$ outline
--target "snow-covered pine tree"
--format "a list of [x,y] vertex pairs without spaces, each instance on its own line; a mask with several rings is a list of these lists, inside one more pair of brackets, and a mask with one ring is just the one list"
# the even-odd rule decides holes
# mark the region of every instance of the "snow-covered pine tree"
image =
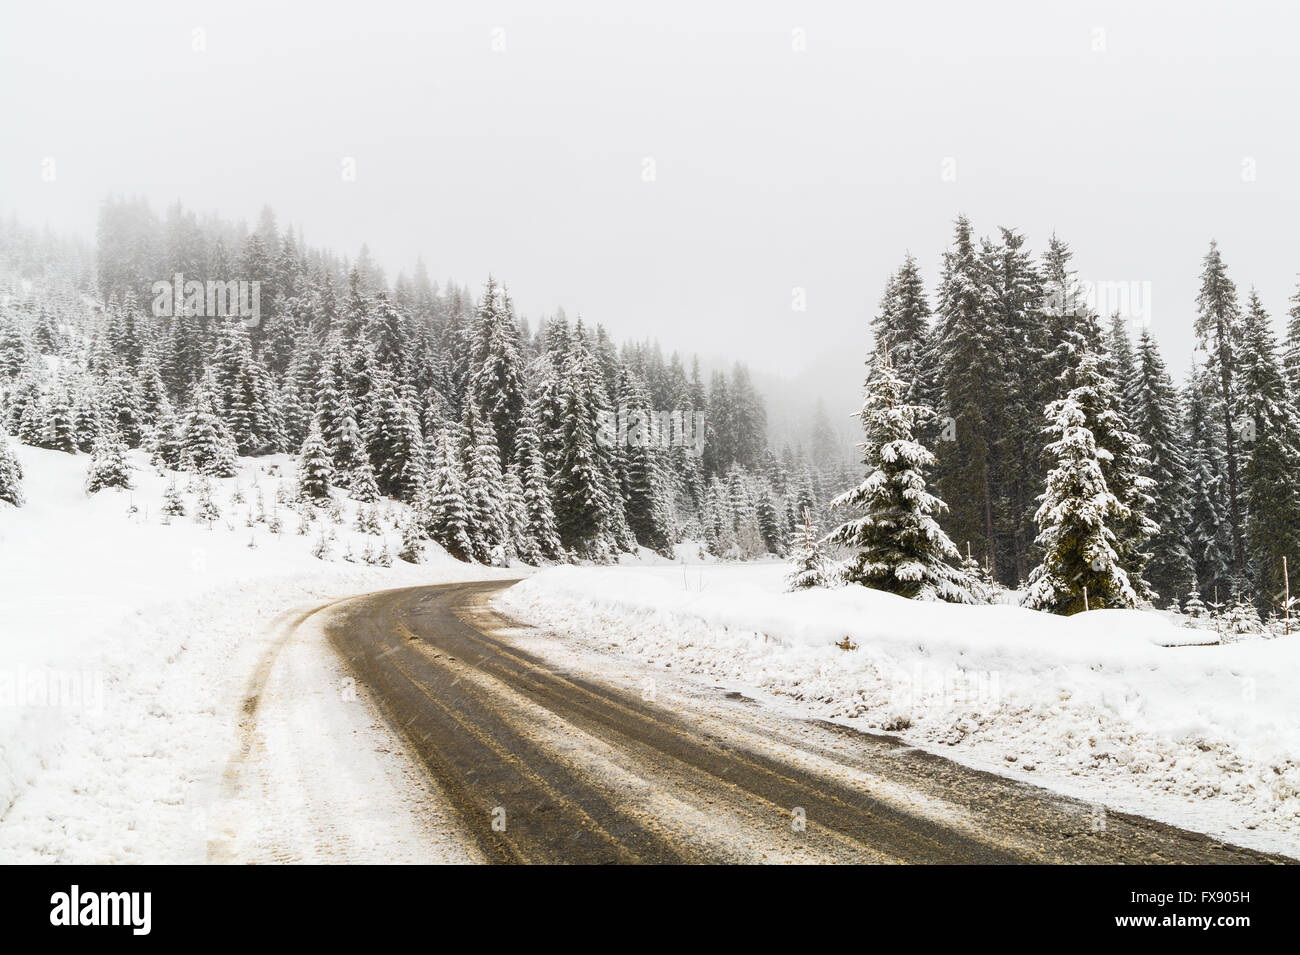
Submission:
[[1186,429],[1189,451],[1190,521],[1188,533],[1196,574],[1197,588],[1201,594],[1230,591],[1231,540],[1226,517],[1226,477],[1222,465],[1222,430],[1217,425],[1215,381],[1208,369],[1194,369],[1186,394],[1187,421]]
[[[1135,416],[1135,409],[1130,400],[1135,392],[1138,369],[1137,360],[1125,318],[1117,310],[1110,318],[1105,347],[1110,357],[1111,377],[1116,393],[1120,400],[1120,409],[1126,419],[1131,422]],[[1148,330],[1143,329],[1144,336]]]
[[910,384],[907,399],[910,403],[935,407],[938,397],[938,388],[933,365],[935,358],[931,340],[930,319],[932,313],[916,258],[908,253],[899,269],[888,279],[880,304],[878,314],[872,321],[874,354],[887,353],[900,378]]
[[348,495],[359,502],[370,504],[377,502],[381,496],[376,481],[375,475],[368,460],[363,460],[351,474],[347,483]]
[[515,436],[524,407],[524,383],[522,362],[519,353],[519,331],[508,296],[504,289],[499,290],[493,277],[489,275],[472,329],[469,376],[470,392],[482,418],[491,426],[503,462],[513,460]]
[[829,536],[830,542],[853,552],[842,569],[846,581],[916,599],[969,603],[973,600],[968,579],[952,562],[958,560],[958,552],[933,516],[946,506],[926,489],[926,472],[934,465],[935,456],[915,439],[915,425],[931,413],[927,407],[906,403],[907,385],[894,373],[886,354],[875,358],[867,380],[865,402],[859,414],[866,435],[861,447],[868,473],[863,483],[836,498],[831,507],[859,507],[863,516],[845,522]]
[[1179,599],[1196,586],[1196,572],[1188,533],[1191,526],[1189,467],[1179,397],[1149,329],[1143,329],[1138,344],[1128,398],[1133,431],[1147,448],[1144,475],[1154,481],[1148,492],[1153,500],[1147,515],[1161,528],[1149,544],[1151,556],[1143,573],[1154,591],[1164,598]]
[[1109,490],[1102,469],[1102,452],[1087,424],[1087,416],[1074,391],[1064,398],[1053,402],[1047,407],[1048,431],[1056,439],[1046,447],[1057,463],[1047,476],[1045,491],[1036,518],[1041,529],[1038,542],[1044,552],[1043,562],[1030,574],[1026,606],[1067,616],[1088,609],[1136,607],[1139,599],[1118,559],[1116,535],[1111,528],[1129,518],[1127,507]]
[[552,475],[553,501],[557,527],[564,549],[600,561],[607,557],[614,510],[610,495],[610,476],[607,472],[607,456],[597,444],[598,415],[609,410],[599,370],[586,343],[585,334],[579,321],[570,342],[561,376],[557,455]]
[[974,541],[978,549],[991,553],[994,577],[1002,578],[1005,571],[997,562],[994,514],[999,507],[998,492],[993,481],[1001,414],[1006,407],[1000,330],[990,302],[989,281],[984,260],[978,254],[969,221],[963,216],[956,220],[952,247],[944,255],[944,265],[938,298],[935,337],[939,377],[944,389],[939,414],[955,423],[955,441],[945,442],[936,478],[941,495],[952,503],[945,526],[957,538]]
[[802,524],[797,534],[796,543],[791,555],[791,571],[786,575],[787,591],[793,591],[825,587],[831,583],[830,563],[817,537],[811,514],[805,508]]
[[220,415],[215,387],[215,378],[209,371],[199,381],[186,412],[182,428],[182,455],[183,469],[214,477],[233,477],[237,470],[237,452],[234,440]]
[[528,520],[526,532],[540,559],[554,561],[562,558],[563,552],[555,522],[549,483],[546,473],[543,453],[537,430],[537,409],[534,401],[528,407],[516,435],[516,455],[515,468],[520,477]]
[[[998,438],[993,446],[997,508],[995,512],[996,562],[1008,580],[1024,580],[1034,563],[1036,497],[1042,486],[1040,409],[1044,404],[1042,366],[1048,345],[1043,307],[1045,283],[1042,269],[1026,247],[1024,235],[1002,227],[998,244],[986,244],[981,254],[990,284],[989,305],[1001,338],[998,388],[1004,396],[1002,406],[997,409],[1000,419]],[[943,446],[931,445],[937,453],[943,453]]]
[[474,559],[474,543],[470,535],[470,520],[467,483],[459,449],[449,430],[444,428],[438,436],[430,455],[431,461],[429,480],[423,489],[417,507],[425,532],[454,558],[467,562]]
[[169,480],[164,492],[161,513],[167,518],[185,516],[186,510],[182,495],[174,477]]
[[462,453],[466,478],[466,501],[468,506],[470,537],[474,544],[474,556],[480,563],[504,565],[508,533],[507,515],[505,508],[503,475],[494,430],[479,415],[471,397],[466,402],[461,428]]
[[1283,351],[1283,366],[1288,382],[1290,392],[1294,399],[1300,401],[1300,284],[1298,284],[1296,291],[1291,298],[1291,307],[1288,313],[1288,320]]
[[528,515],[522,483],[515,467],[507,467],[503,474],[502,500],[506,526],[506,558],[517,558],[533,566],[541,563],[542,557],[536,543],[528,533]]
[[397,555],[399,559],[414,564],[422,563],[424,556],[424,547],[426,539],[417,517],[413,513],[401,524],[401,546]]
[[298,492],[301,499],[314,501],[329,500],[334,470],[331,456],[322,434],[318,420],[313,420],[299,456],[298,475]]
[[621,479],[621,492],[628,524],[638,543],[668,557],[672,557],[672,548],[676,541],[676,529],[672,503],[670,481],[659,435],[655,432],[650,397],[642,379],[626,362],[620,362],[617,412],[626,432],[625,440],[618,442],[616,453]]
[[1111,527],[1120,566],[1124,568],[1130,585],[1140,601],[1150,601],[1152,595],[1144,573],[1149,554],[1146,546],[1159,529],[1147,514],[1154,501],[1151,495],[1154,481],[1144,473],[1149,469],[1146,446],[1130,431],[1109,373],[1108,357],[1082,343],[1076,365],[1066,376],[1064,385],[1085,414],[1085,426],[1094,437],[1106,486],[1126,509],[1123,517]]
[[127,448],[125,443],[115,436],[105,435],[100,438],[92,452],[85,485],[86,493],[90,495],[106,488],[120,488],[129,489],[132,485],[130,474],[131,468],[127,460]]
[[784,556],[788,548],[782,520],[773,501],[772,494],[768,488],[763,488],[758,495],[755,508],[759,531],[767,551],[778,556]]
[[1300,472],[1300,431],[1295,406],[1278,359],[1276,345],[1269,318],[1255,291],[1251,290],[1242,319],[1237,364],[1239,388],[1235,416],[1241,443],[1242,464],[1240,474],[1251,580],[1250,584],[1257,606],[1280,605],[1284,598],[1282,558],[1295,559],[1300,550],[1300,497],[1296,482]]
[[407,470],[410,462],[421,454],[422,444],[418,415],[401,396],[387,372],[380,368],[373,382],[365,430],[366,442],[377,485],[382,493],[395,497],[407,496]]
[[168,397],[164,396],[151,431],[146,440],[145,446],[150,455],[151,462],[157,466],[179,471],[183,465],[184,439],[181,419],[175,412]]
[[1233,580],[1245,580],[1246,546],[1240,494],[1240,449],[1233,418],[1233,407],[1236,396],[1236,350],[1240,334],[1241,319],[1236,287],[1228,275],[1216,243],[1212,241],[1204,262],[1197,304],[1198,312],[1194,327],[1199,349],[1208,352],[1206,384],[1212,386],[1219,405],[1223,460],[1226,474],[1225,517],[1231,542],[1230,569]]
[[71,397],[66,384],[60,384],[54,391],[49,402],[45,446],[51,449],[71,453],[77,451],[75,423]]
[[128,365],[119,362],[114,364],[104,378],[100,403],[106,426],[117,434],[119,439],[132,448],[137,447],[143,439],[145,431],[144,415],[137,382]]
[[0,501],[8,503],[16,507],[22,507],[25,501],[22,488],[23,471],[21,465],[9,443],[8,435],[0,427]]

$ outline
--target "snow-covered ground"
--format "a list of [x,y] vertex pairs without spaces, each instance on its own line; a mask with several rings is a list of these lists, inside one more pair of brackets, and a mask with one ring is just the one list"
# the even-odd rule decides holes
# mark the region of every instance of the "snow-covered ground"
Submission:
[[[208,859],[468,860],[476,856],[450,827],[437,833],[437,795],[415,778],[360,689],[345,676],[316,626],[288,629],[287,621],[331,600],[372,589],[486,576],[494,572],[456,562],[433,545],[419,567],[396,560],[391,568],[346,562],[342,555],[399,550],[400,505],[380,505],[382,535],[356,530],[357,504],[345,501],[333,519],[323,510],[302,535],[300,515],[275,499],[279,485],[293,478],[290,458],[244,459],[238,478],[212,481],[212,498],[223,514],[214,524],[199,524],[187,515],[162,523],[160,507],[167,481],[133,453],[135,490],[83,494],[87,457],[13,445],[24,467],[27,505],[18,510],[0,502],[0,862],[201,862]],[[241,738],[242,705],[258,672],[265,670],[255,739]],[[326,562],[311,554],[322,536],[334,536]],[[178,481],[190,516],[199,490]],[[282,533],[270,530],[277,513]]]
[[591,648],[628,655],[677,675],[694,674],[803,713],[897,734],[921,748],[1092,801],[1205,832],[1251,847],[1300,856],[1300,636],[1219,646],[1172,646],[1206,639],[1157,612],[1100,611],[1063,618],[1010,606],[967,607],[915,602],[859,587],[785,594],[783,564],[687,565],[629,568],[555,568],[537,574],[496,598],[504,610],[535,624],[573,635]]

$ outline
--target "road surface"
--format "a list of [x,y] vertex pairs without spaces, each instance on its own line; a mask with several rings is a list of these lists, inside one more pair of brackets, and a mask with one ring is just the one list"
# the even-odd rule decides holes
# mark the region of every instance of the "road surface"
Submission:
[[417,759],[434,778],[488,861],[506,863],[896,862],[901,863],[1257,863],[1283,860],[1135,816],[1112,812],[916,750],[893,737],[861,733],[835,724],[776,716],[735,693],[671,697],[616,679],[558,671],[529,649],[529,628],[492,610],[487,599],[511,580],[407,588],[364,595],[336,604],[324,625],[327,634]]

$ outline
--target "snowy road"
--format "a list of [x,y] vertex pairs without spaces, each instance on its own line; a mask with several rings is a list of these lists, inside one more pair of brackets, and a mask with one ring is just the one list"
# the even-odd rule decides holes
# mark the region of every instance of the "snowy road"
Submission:
[[893,737],[864,734],[841,726],[772,714],[735,694],[683,692],[648,682],[640,691],[627,686],[626,674],[565,672],[549,665],[530,643],[530,629],[488,607],[488,598],[510,580],[399,589],[364,595],[337,604],[321,625],[456,812],[483,857],[494,862],[572,862],[1259,863],[1271,857],[1135,816],[1111,812],[909,748]]

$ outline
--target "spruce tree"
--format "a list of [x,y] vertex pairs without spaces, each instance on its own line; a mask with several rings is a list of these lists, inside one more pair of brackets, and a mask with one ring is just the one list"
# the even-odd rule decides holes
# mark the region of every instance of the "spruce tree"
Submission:
[[461,430],[466,480],[466,500],[468,507],[471,540],[473,541],[475,559],[486,564],[505,564],[509,530],[500,457],[493,428],[479,416],[475,403],[470,399],[467,403]]
[[9,443],[9,439],[4,430],[0,428],[0,501],[6,502],[16,507],[22,507],[25,501],[22,488],[23,471],[21,465]]
[[1139,339],[1129,393],[1133,432],[1146,447],[1145,456],[1148,464],[1142,473],[1151,480],[1149,517],[1160,528],[1150,543],[1151,556],[1144,573],[1154,591],[1163,598],[1180,599],[1196,587],[1196,572],[1189,532],[1192,525],[1189,461],[1179,397],[1149,330],[1144,329]]
[[470,392],[480,414],[493,430],[498,448],[503,460],[513,460],[515,435],[524,406],[524,385],[522,361],[519,355],[518,326],[504,290],[498,290],[494,279],[489,276],[472,331],[470,379]]
[[944,498],[953,502],[944,527],[960,539],[971,540],[993,557],[993,574],[1000,579],[1008,572],[997,563],[995,511],[999,507],[995,473],[1001,409],[1005,407],[1000,341],[1002,337],[989,298],[989,280],[984,262],[978,256],[969,221],[964,217],[957,218],[952,246],[944,255],[944,266],[937,308],[936,345],[943,394],[939,413],[953,422],[953,440],[942,440],[940,447],[938,486]]
[[169,480],[164,492],[163,503],[161,509],[162,514],[167,518],[184,516],[186,512],[183,498],[174,477]]
[[546,560],[560,560],[564,553],[557,530],[544,458],[536,424],[537,412],[535,402],[529,406],[516,434],[516,468],[522,485],[524,504],[528,515],[527,534],[540,558]]
[[1300,474],[1300,433],[1294,404],[1281,368],[1269,317],[1252,289],[1242,321],[1237,367],[1239,384],[1236,414],[1242,450],[1241,487],[1245,516],[1251,588],[1258,606],[1283,602],[1282,558],[1295,561],[1300,553],[1300,498],[1295,481]]
[[127,460],[127,448],[125,442],[113,436],[102,436],[92,452],[87,475],[85,488],[87,493],[91,494],[107,488],[118,488],[129,489],[132,485],[130,474],[131,468]]
[[792,591],[825,587],[831,583],[830,562],[825,554],[817,537],[810,513],[805,510],[802,523],[797,536],[797,541],[791,557],[791,569],[786,578],[787,590]]
[[971,603],[970,582],[950,561],[958,560],[957,550],[933,517],[946,506],[926,489],[926,472],[934,465],[934,455],[914,439],[916,424],[930,413],[925,407],[906,403],[907,386],[894,372],[884,355],[874,365],[867,381],[865,402],[860,414],[866,436],[862,448],[868,472],[864,482],[837,498],[832,507],[859,507],[863,516],[845,522],[830,535],[829,541],[854,552],[842,570],[846,581],[916,599]]
[[909,384],[908,402],[935,407],[938,397],[938,386],[933,365],[935,358],[931,337],[930,320],[932,313],[916,259],[909,253],[900,267],[889,279],[882,297],[877,315],[872,321],[874,354],[888,354],[899,377]]
[[301,500],[317,501],[330,499],[330,489],[334,472],[332,460],[320,429],[319,422],[314,419],[299,455],[298,472],[298,492]]
[[1190,520],[1188,532],[1198,591],[1202,594],[1227,593],[1231,590],[1231,541],[1226,514],[1226,475],[1223,468],[1222,430],[1217,423],[1216,404],[1217,388],[1212,374],[1206,369],[1194,369],[1187,391],[1187,420],[1186,429],[1189,451]]
[[429,481],[423,489],[417,507],[425,532],[454,558],[464,561],[474,560],[474,544],[471,539],[467,484],[459,448],[448,429],[443,429],[438,436],[432,449]]
[[1050,422],[1048,432],[1056,439],[1046,447],[1057,463],[1048,474],[1036,520],[1041,528],[1038,542],[1044,553],[1043,561],[1030,575],[1026,606],[1067,616],[1088,609],[1136,607],[1139,600],[1121,563],[1113,527],[1129,518],[1128,509],[1108,488],[1102,469],[1103,450],[1099,449],[1078,396],[1073,390],[1068,396],[1051,403],[1045,411]]
[[199,382],[192,397],[182,425],[182,460],[184,469],[213,477],[233,477],[237,470],[237,451],[234,440],[219,413],[214,378],[209,372]]
[[1198,313],[1194,327],[1199,347],[1208,353],[1208,367],[1212,374],[1220,405],[1224,463],[1226,471],[1226,517],[1231,543],[1231,570],[1234,581],[1245,579],[1245,536],[1241,511],[1240,482],[1240,450],[1233,418],[1233,409],[1237,392],[1235,353],[1240,335],[1240,312],[1235,285],[1228,276],[1216,243],[1212,241],[1204,262],[1197,304]]
[[557,528],[564,549],[600,560],[607,556],[608,538],[613,521],[613,510],[606,456],[597,443],[597,423],[602,412],[609,414],[598,367],[587,346],[580,322],[570,342],[561,379],[557,457],[552,476],[553,500]]

